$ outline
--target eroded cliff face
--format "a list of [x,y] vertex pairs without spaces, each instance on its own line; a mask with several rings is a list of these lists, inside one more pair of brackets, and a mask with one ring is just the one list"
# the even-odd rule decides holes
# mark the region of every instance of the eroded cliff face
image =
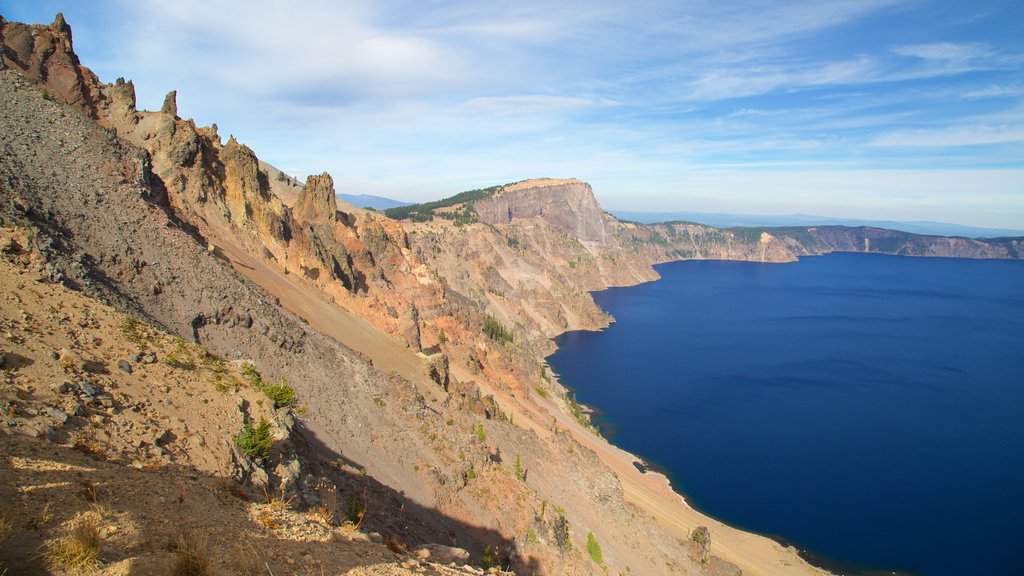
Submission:
[[473,206],[481,221],[491,224],[510,224],[516,220],[541,219],[580,241],[604,244],[608,242],[609,236],[605,220],[605,215],[596,200],[589,184],[576,180],[537,179],[504,186],[499,192],[486,199],[475,202]]

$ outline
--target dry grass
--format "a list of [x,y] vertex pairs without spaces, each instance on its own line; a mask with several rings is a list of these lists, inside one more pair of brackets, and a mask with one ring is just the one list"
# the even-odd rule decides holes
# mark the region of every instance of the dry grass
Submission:
[[108,497],[100,487],[91,483],[85,483],[80,493],[83,499],[89,502],[89,510],[93,512],[102,519],[107,519],[112,515],[113,511],[112,505]]
[[255,576],[262,573],[263,566],[260,554],[254,545],[250,544],[235,543],[231,551],[228,562],[234,573],[240,576]]
[[12,523],[7,519],[5,515],[0,514],[0,546],[10,537],[13,530]]
[[313,521],[329,527],[333,525],[334,521],[334,516],[327,506],[319,506],[321,507],[309,509],[305,514]]
[[208,576],[210,567],[210,556],[207,535],[196,532],[189,532],[179,536],[174,543],[173,548],[175,555],[171,576]]
[[90,516],[81,516],[77,521],[67,537],[51,542],[47,547],[44,557],[48,565],[53,568],[67,570],[79,570],[97,568],[100,564],[100,541],[99,530],[94,519]]

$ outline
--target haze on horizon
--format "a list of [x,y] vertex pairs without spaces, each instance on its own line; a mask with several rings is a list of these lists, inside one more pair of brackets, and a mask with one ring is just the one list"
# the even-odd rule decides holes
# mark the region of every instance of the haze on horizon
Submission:
[[850,218],[936,221],[1024,230],[1024,4],[1013,1],[860,0],[829,2],[602,1],[424,2],[373,0],[290,2],[272,1],[0,0],[0,14],[10,20],[48,24],[59,10],[73,27],[77,54],[107,83],[121,76],[135,81],[140,108],[158,109],[167,91],[178,90],[178,113],[201,124],[217,123],[223,136],[235,135],[264,159],[298,177],[329,170],[339,192],[424,201],[468,189],[535,177],[576,177],[590,182],[603,206],[612,210],[722,212],[753,214],[807,213]]

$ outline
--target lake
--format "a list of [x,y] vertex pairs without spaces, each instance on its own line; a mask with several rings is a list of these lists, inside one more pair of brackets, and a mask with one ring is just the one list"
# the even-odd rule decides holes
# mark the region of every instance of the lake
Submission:
[[933,575],[1024,574],[1024,262],[910,257],[839,253],[782,264],[689,260],[657,266],[661,281],[594,293],[595,301],[617,320],[603,332],[568,332],[556,340],[560,350],[548,360],[566,386],[576,391],[580,402],[597,409],[594,420],[612,441],[665,471],[694,507],[734,526],[783,539],[830,569],[861,573],[877,570]]

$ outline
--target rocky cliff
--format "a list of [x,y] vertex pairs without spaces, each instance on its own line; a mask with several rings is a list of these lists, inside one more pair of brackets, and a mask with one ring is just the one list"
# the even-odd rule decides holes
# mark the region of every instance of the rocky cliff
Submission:
[[[320,479],[330,478],[343,502],[363,505],[362,524],[383,534],[400,553],[413,543],[457,544],[479,561],[485,556],[524,573],[563,574],[607,570],[654,574],[663,572],[704,573],[708,570],[681,541],[628,502],[618,476],[594,451],[607,449],[594,435],[551,421],[562,400],[532,397],[539,362],[528,339],[509,332],[508,341],[487,336],[494,311],[453,291],[441,271],[427,266],[402,224],[367,211],[338,211],[329,176],[312,177],[290,203],[279,198],[252,150],[232,139],[222,144],[216,126],[202,127],[181,118],[172,93],[160,111],[136,111],[132,82],[102,83],[73,57],[70,30],[60,17],[49,27],[0,22],[6,70],[0,72],[0,214],[6,224],[25,230],[26,247],[39,261],[40,281],[70,287],[180,336],[218,359],[249,360],[266,381],[294,387],[302,412],[295,426],[299,469],[277,452],[265,463],[266,487],[302,508]],[[477,223],[470,241],[486,252],[498,239],[511,249],[509,239]],[[564,231],[545,222],[546,241],[569,243],[582,260],[589,251]],[[584,552],[590,533],[602,543],[604,563],[600,568]],[[231,461],[232,442],[211,446],[212,458]],[[504,289],[501,275],[478,269],[497,292]],[[619,274],[605,263],[589,269],[593,275]],[[253,474],[224,479],[247,487]],[[580,230],[597,230],[590,224],[568,223]],[[79,83],[56,80],[71,75]]]
[[595,198],[589,184],[573,179],[568,180],[538,179],[503,186],[499,192],[485,199],[473,203],[473,207],[482,222],[493,224],[510,224],[516,220],[540,219],[582,242],[606,243],[609,239],[604,213]]

